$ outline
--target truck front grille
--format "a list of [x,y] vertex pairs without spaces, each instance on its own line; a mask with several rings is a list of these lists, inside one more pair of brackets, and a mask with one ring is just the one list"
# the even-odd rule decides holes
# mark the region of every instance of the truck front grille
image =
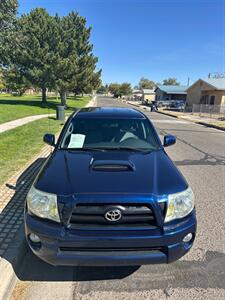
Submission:
[[[78,226],[83,228],[88,227],[88,228],[95,227],[113,228],[126,227],[151,227],[157,226],[155,217],[153,212],[149,206],[145,204],[114,204],[77,204],[73,212],[70,220],[70,224],[74,226]],[[105,215],[107,211],[115,209],[119,209],[122,215],[120,220],[113,222],[106,219]]]

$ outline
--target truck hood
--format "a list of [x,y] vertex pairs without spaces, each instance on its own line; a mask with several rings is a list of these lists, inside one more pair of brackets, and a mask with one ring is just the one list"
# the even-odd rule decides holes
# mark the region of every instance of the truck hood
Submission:
[[63,150],[55,150],[44,165],[36,179],[35,184],[36,188],[43,191],[60,195],[64,195],[99,194],[147,194],[162,195],[179,192],[187,188],[187,184],[185,180],[163,149],[148,153],[136,152],[116,152],[112,151],[102,152],[82,152]]

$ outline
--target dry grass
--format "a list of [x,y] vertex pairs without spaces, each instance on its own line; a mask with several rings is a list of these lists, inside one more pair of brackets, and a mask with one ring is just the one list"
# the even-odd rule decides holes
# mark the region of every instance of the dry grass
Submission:
[[18,281],[15,288],[14,289],[12,294],[10,298],[10,300],[25,300],[26,298],[27,291],[30,285],[30,283],[28,282]]

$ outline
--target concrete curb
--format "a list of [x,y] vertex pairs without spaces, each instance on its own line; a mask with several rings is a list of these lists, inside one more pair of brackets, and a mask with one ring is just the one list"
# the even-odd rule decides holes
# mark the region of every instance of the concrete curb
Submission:
[[213,128],[218,130],[225,131],[225,128],[212,124],[207,123],[199,121],[198,121],[194,122],[194,123],[202,125],[206,127]]
[[178,116],[170,114],[171,113],[161,112],[163,111],[158,111],[156,112],[167,116],[169,116],[175,118],[180,118]]
[[24,227],[22,224],[17,234],[12,246],[9,248],[4,256],[0,258],[0,272],[1,276],[0,287],[0,298],[1,300],[5,300],[9,299],[17,282],[18,278],[16,274],[19,269],[19,267],[24,258],[27,251],[27,250],[24,232]]
[[96,96],[93,96],[91,100],[84,106],[87,107],[91,107],[95,106],[96,100]]
[[[1,276],[0,287],[0,300],[6,300],[10,299],[10,297],[16,284],[18,279],[17,275],[20,267],[24,259],[28,249],[25,238],[24,229],[24,225],[21,226],[17,233],[12,245],[11,244],[9,248],[5,253],[4,257],[0,257],[0,272]],[[96,96],[94,96],[88,103],[85,107],[90,107],[95,106],[96,100]]]

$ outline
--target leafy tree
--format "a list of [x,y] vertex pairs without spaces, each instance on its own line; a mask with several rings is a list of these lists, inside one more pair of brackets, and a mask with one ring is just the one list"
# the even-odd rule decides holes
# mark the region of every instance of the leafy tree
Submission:
[[26,89],[30,86],[30,84],[22,74],[15,68],[11,67],[12,68],[6,69],[3,71],[5,84],[5,87],[10,91],[16,92],[21,96],[25,93]]
[[16,15],[18,7],[18,1],[16,0],[0,0],[0,65],[7,65],[9,62],[9,54],[10,50],[13,50],[14,44],[15,44],[17,40],[15,34],[14,36],[16,24]]
[[109,89],[110,93],[111,93],[115,96],[113,97],[117,97],[117,98],[122,96],[123,95],[128,95],[132,93],[132,89],[130,84],[125,82],[125,83],[120,84],[116,83],[112,83],[109,85]]
[[120,84],[116,83],[112,83],[110,84],[109,85],[109,92],[115,96],[113,97],[119,97],[120,93]]
[[163,81],[163,85],[180,85],[180,84],[177,80],[176,78],[167,78],[169,79],[164,79]]
[[[55,49],[57,38],[57,25],[55,19],[49,15],[45,9],[39,8],[33,10],[28,14],[22,16],[18,21],[18,29],[17,33],[20,41],[20,45],[16,47],[14,52],[12,52],[11,62],[12,68],[8,71],[14,70],[16,74],[15,79],[19,77],[19,81],[26,86],[34,86],[42,89],[42,100],[45,104],[47,100],[46,95],[47,88],[53,88],[55,85],[55,75],[53,69],[53,67],[57,61],[57,58],[55,53]],[[17,83],[18,79],[14,82]]]
[[86,19],[78,15],[78,13],[72,12],[69,15],[62,18],[56,17],[56,21],[58,25],[58,29],[60,40],[56,48],[57,58],[57,63],[55,66],[56,85],[59,90],[62,104],[66,104],[66,91],[72,91],[76,94],[85,93],[89,93],[98,88],[101,83],[100,79],[101,71],[95,71],[98,59],[92,53],[93,46],[90,42],[90,38],[91,28],[86,28]]
[[0,3],[0,32],[7,32],[5,31],[11,29],[15,21],[15,19],[18,7],[18,1],[16,0],[1,0]]
[[16,35],[13,36],[16,40],[15,47],[11,47],[9,54],[9,59],[6,65],[6,76],[12,80],[12,84],[19,85],[23,87],[37,87],[42,89],[42,101],[47,102],[46,93],[47,89],[56,89],[60,93],[62,105],[66,105],[66,93],[72,91],[77,94],[80,93],[89,93],[100,86],[101,82],[101,70],[96,72],[96,64],[98,60],[92,53],[93,46],[90,42],[90,38],[91,28],[86,28],[86,20],[73,11],[67,16],[61,18],[57,15],[54,17],[50,16],[46,10],[42,8],[38,8],[33,10],[28,14],[23,15],[17,20]]
[[121,84],[119,89],[120,95],[120,96],[124,95],[128,95],[132,94],[132,89],[130,84],[125,82],[126,83],[123,83]]
[[[12,65],[9,69],[9,65],[11,64],[11,59],[15,53],[15,48],[18,44],[18,40],[16,32],[17,28],[17,20],[16,15],[18,7],[18,0],[0,0],[0,63],[1,67],[0,74],[0,88],[5,90],[5,88],[18,91],[21,86],[19,84],[16,89],[12,81],[19,75],[14,73],[13,74],[13,70]],[[17,77],[17,83],[19,81]]]
[[90,80],[91,86],[91,93],[94,89],[96,91],[101,85],[102,82],[100,78],[101,78],[101,74],[102,70],[98,70],[100,71],[93,72],[92,76]]
[[152,89],[156,86],[155,85],[154,81],[150,80],[146,78],[142,77],[139,82],[139,88],[142,89]]
[[5,78],[4,78],[2,70],[0,68],[0,90],[2,90],[6,88],[5,82]]
[[102,85],[97,89],[97,93],[102,94],[104,94],[108,93],[108,85],[106,84],[107,85]]

